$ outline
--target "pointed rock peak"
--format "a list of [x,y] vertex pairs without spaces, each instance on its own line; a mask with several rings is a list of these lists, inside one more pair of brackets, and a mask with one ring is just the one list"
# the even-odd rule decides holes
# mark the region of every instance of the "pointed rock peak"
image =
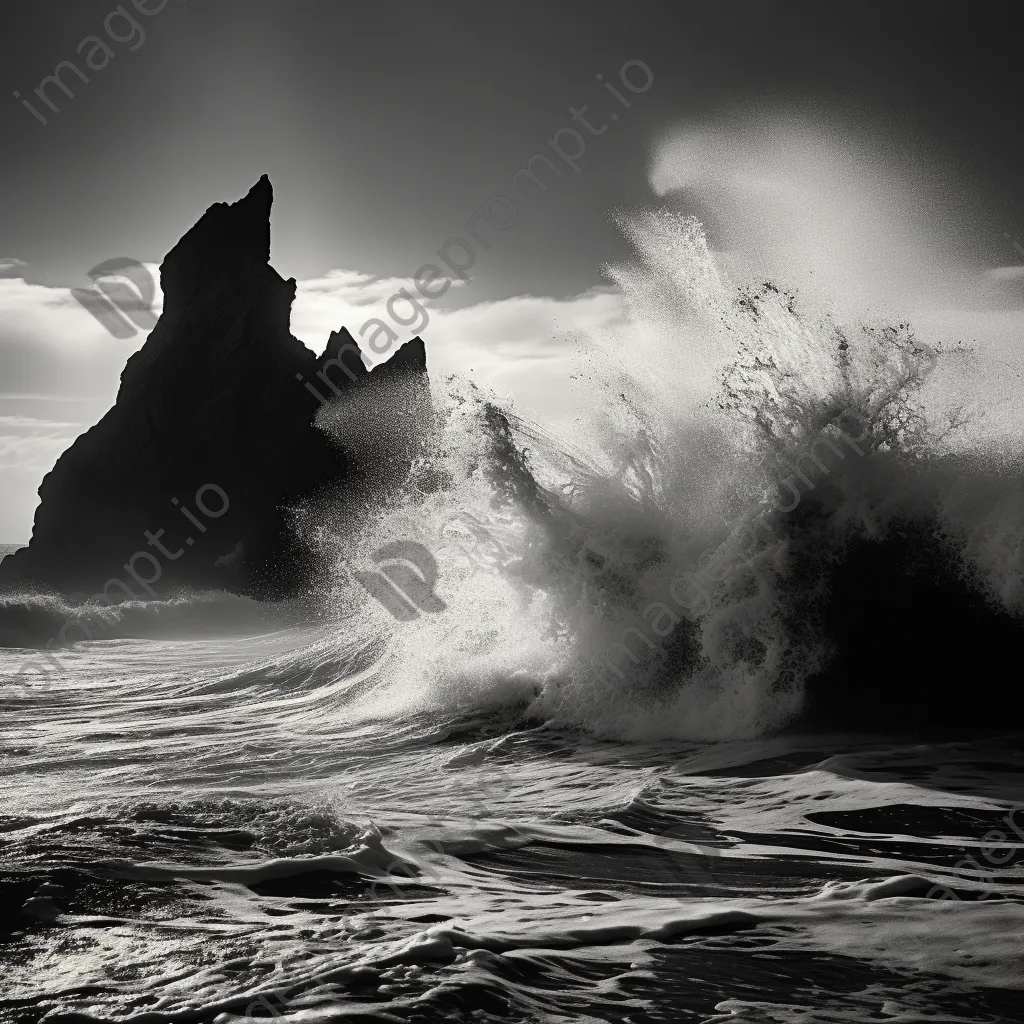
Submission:
[[273,195],[273,188],[271,183],[267,174],[262,174],[256,183],[252,186],[247,194],[247,198],[251,197],[255,194],[261,195],[266,195],[268,204],[272,201]]
[[363,381],[369,373],[363,360],[361,351],[349,331],[343,327],[338,331],[332,332],[323,353],[316,361],[317,375],[337,394],[348,385],[346,381],[352,384]]
[[266,255],[263,262],[269,262],[269,248],[270,244],[269,227],[270,214],[273,201],[273,188],[268,176],[264,173],[244,197],[227,208],[236,212],[239,225],[248,224],[255,228],[265,228],[266,240]]
[[348,329],[343,327],[336,331],[332,332],[329,338],[321,360],[336,359],[342,351],[348,352],[353,349],[359,356],[362,364],[362,355],[358,345]]
[[372,372],[388,376],[426,373],[426,357],[424,341],[418,336],[402,344],[396,353],[385,362],[376,366]]
[[209,208],[200,219],[178,242],[165,257],[161,270],[161,280],[166,302],[187,302],[201,284],[227,277],[249,276],[257,267],[268,265],[270,254],[270,213],[273,200],[273,189],[268,177],[263,174],[242,199],[230,204],[218,202]]

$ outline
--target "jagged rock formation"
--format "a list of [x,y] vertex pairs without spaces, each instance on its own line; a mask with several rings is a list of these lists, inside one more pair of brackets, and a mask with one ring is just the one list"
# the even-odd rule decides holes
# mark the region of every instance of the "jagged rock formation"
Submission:
[[[0,586],[33,584],[75,595],[100,592],[113,579],[143,597],[162,596],[181,583],[271,596],[294,591],[311,572],[310,556],[296,540],[287,508],[341,482],[354,489],[400,479],[415,445],[411,407],[421,408],[427,376],[422,340],[408,341],[388,363],[368,372],[348,331],[335,332],[319,360],[290,333],[290,313],[296,287],[294,279],[285,280],[269,265],[271,184],[264,175],[241,201],[214,204],[165,257],[161,270],[165,310],[142,348],[126,362],[115,406],[65,452],[42,482],[31,543],[0,563]],[[340,395],[372,406],[392,425],[390,446],[346,445],[329,403]],[[335,428],[327,432],[316,425],[318,416]],[[111,598],[121,597],[121,586],[111,585]]]

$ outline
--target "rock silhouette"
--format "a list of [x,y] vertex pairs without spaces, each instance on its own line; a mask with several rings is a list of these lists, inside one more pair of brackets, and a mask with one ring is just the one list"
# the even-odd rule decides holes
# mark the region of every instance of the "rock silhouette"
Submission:
[[[239,202],[214,204],[167,254],[160,269],[165,310],[143,346],[125,364],[115,405],[64,452],[42,482],[31,542],[0,563],[0,586],[56,589],[71,595],[101,592],[112,579],[125,582],[141,597],[162,596],[174,586],[218,587],[261,597],[294,593],[315,570],[314,555],[298,540],[291,508],[333,487],[356,492],[399,483],[415,450],[417,419],[428,396],[424,345],[418,337],[403,345],[391,360],[369,372],[347,330],[335,331],[319,359],[290,333],[290,313],[297,286],[269,266],[272,185],[264,175]],[[343,436],[337,406],[343,396],[390,426],[371,440]],[[144,579],[160,578],[140,590],[127,567]]]

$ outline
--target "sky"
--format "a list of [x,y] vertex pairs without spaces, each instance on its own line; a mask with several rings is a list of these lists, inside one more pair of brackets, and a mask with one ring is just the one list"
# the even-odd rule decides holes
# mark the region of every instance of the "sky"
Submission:
[[[904,311],[937,335],[978,337],[1015,377],[1024,295],[1024,213],[1018,104],[1024,78],[1012,35],[996,7],[906,3],[894,9],[813,3],[539,3],[353,4],[251,0],[37,0],[1,6],[0,225],[0,543],[28,540],[38,484],[59,454],[113,403],[123,362],[145,337],[114,338],[71,297],[93,266],[127,256],[153,267],[211,203],[238,199],[265,172],[275,185],[271,263],[299,283],[292,330],[316,352],[343,323],[354,330],[481,210],[537,152],[553,160],[547,191],[532,190],[507,229],[488,226],[473,267],[431,309],[425,335],[431,372],[469,372],[549,418],[569,409],[567,334],[615,321],[619,301],[602,267],[631,256],[612,213],[665,206],[701,217],[714,248],[756,273],[859,303]],[[72,61],[89,81],[64,68],[72,98],[50,84],[46,103],[34,92],[61,61]],[[586,151],[574,161],[571,128],[579,131]],[[569,108],[581,113],[600,133],[584,129]]]

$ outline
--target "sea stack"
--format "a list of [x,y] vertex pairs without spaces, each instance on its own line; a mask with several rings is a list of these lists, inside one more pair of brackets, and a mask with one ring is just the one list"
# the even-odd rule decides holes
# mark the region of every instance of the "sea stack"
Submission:
[[[350,334],[343,329],[333,334],[319,359],[289,332],[296,280],[285,280],[269,264],[272,185],[264,175],[239,202],[214,204],[167,254],[160,269],[165,308],[143,347],[126,361],[115,405],[65,451],[41,483],[31,542],[0,562],[0,588],[56,590],[74,597],[100,593],[110,584],[110,598],[120,597],[123,582],[140,598],[164,597],[180,586],[213,587],[261,596],[280,596],[298,591],[314,570],[315,555],[299,541],[289,509],[331,489],[393,484],[402,476],[415,445],[416,418],[408,413],[427,396],[425,348],[418,337],[402,346],[391,361],[369,372]],[[371,461],[360,457],[366,447],[339,434],[338,406],[351,397],[370,395],[378,416],[391,425],[385,447],[375,446]]]

